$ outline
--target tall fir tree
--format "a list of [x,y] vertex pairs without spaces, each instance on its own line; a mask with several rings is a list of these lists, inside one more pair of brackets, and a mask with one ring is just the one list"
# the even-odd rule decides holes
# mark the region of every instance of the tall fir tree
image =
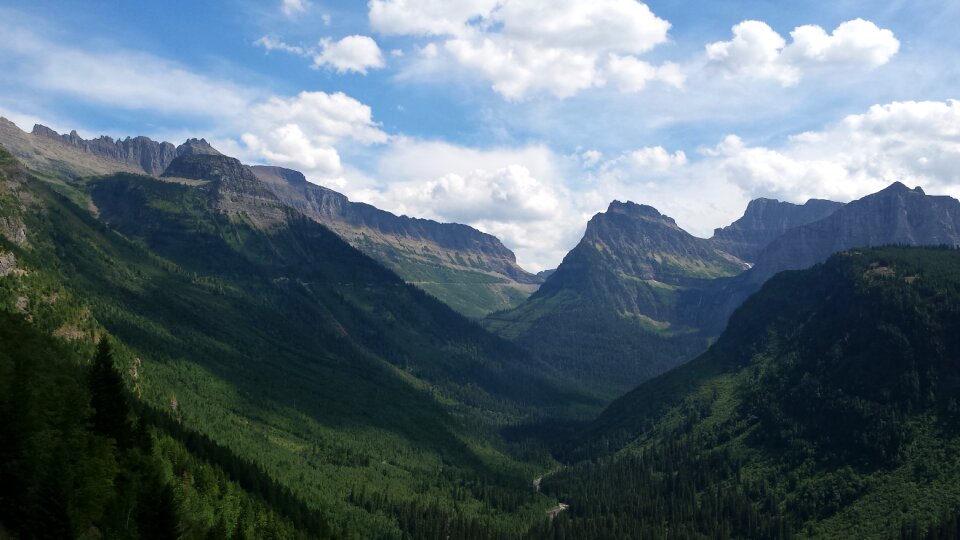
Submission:
[[89,373],[89,382],[91,397],[91,405],[94,410],[92,417],[92,428],[96,433],[114,439],[120,448],[127,448],[132,440],[132,431],[129,421],[129,408],[122,378],[114,364],[110,343],[106,337],[102,337],[98,342],[97,349]]

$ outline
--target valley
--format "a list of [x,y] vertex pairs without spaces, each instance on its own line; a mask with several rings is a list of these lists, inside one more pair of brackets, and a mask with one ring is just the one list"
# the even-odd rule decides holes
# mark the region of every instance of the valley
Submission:
[[[165,519],[176,519],[180,536],[387,538],[663,537],[670,522],[682,537],[725,534],[734,537],[875,537],[895,527],[933,527],[952,520],[954,468],[925,465],[931,453],[951,451],[957,443],[948,423],[955,398],[951,363],[959,256],[960,202],[898,185],[845,205],[816,200],[801,206],[761,199],[750,204],[743,218],[707,239],[692,236],[651,206],[616,201],[589,221],[583,238],[554,271],[538,277],[523,271],[500,241],[468,227],[395,216],[306,181],[296,170],[247,166],[195,139],[178,147],[129,138],[170,157],[161,174],[151,174],[142,159],[122,158],[113,148],[38,131],[9,143],[33,161],[3,153],[0,302],[12,342],[47,352],[34,375],[19,371],[21,348],[8,349],[6,384],[13,388],[62,366],[79,402],[100,395],[84,387],[83,371],[100,344],[110,343],[118,383],[110,402],[128,401],[130,412],[111,433],[73,431],[95,445],[135,429],[140,446],[84,451],[77,459],[112,459],[118,469],[104,477],[71,468],[85,482],[146,474],[169,489]],[[64,528],[93,527],[117,538],[139,534],[114,518],[124,508],[119,499],[88,508],[68,488],[63,494]],[[491,286],[534,292],[511,294],[509,306],[489,313]],[[815,429],[817,414],[844,423],[828,434]],[[872,379],[855,378],[856,362],[869,362],[876,373]],[[34,514],[42,499],[13,502],[10,507]],[[9,397],[1,409],[13,419],[24,405]],[[48,389],[28,402],[55,410]],[[219,493],[200,481],[202,474],[219,478]],[[21,486],[42,480],[5,472]],[[939,247],[932,249],[871,248],[895,244]],[[30,137],[46,137],[29,153],[22,149]],[[76,163],[54,161],[51,144]],[[45,466],[45,458],[24,454],[17,458]],[[45,432],[68,436],[62,425],[50,424]],[[2,518],[20,531],[36,526]],[[889,329],[888,341],[878,340],[874,328]]]

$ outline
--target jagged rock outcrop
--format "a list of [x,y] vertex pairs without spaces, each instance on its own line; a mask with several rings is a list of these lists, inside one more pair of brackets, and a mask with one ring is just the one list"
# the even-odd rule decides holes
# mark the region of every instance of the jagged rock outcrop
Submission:
[[844,205],[830,200],[812,199],[801,205],[764,198],[758,198],[749,203],[743,216],[729,226],[716,229],[711,241],[714,246],[746,262],[753,263],[761,251],[777,238],[790,229],[823,219]]
[[176,156],[179,157],[191,155],[211,155],[218,156],[222,154],[214,148],[204,139],[191,138],[187,140],[182,144],[176,148]]
[[290,213],[284,205],[251,170],[237,159],[217,153],[197,153],[182,156],[174,159],[161,177],[168,178],[206,181],[210,182],[218,209],[230,215],[240,215],[251,220],[260,228],[269,228],[286,222]]
[[19,217],[11,216],[0,216],[0,236],[2,236],[11,242],[18,245],[24,245],[27,241],[27,227]]
[[282,202],[335,231],[349,243],[392,269],[409,282],[414,283],[468,315],[477,316],[512,306],[535,290],[542,280],[519,267],[513,253],[496,238],[466,225],[399,216],[364,203],[354,202],[336,191],[308,182],[301,172],[280,167],[252,166],[251,170]]
[[4,277],[14,273],[17,271],[17,262],[14,254],[7,252],[0,252],[0,277]]
[[86,140],[79,136],[75,130],[62,135],[45,126],[37,124],[33,127],[32,135],[58,141],[63,144],[93,155],[118,161],[138,168],[147,174],[157,176],[161,175],[175,158],[186,155],[220,155],[204,139],[190,139],[178,147],[168,142],[158,142],[143,136],[131,137],[121,140],[115,140],[107,136]]

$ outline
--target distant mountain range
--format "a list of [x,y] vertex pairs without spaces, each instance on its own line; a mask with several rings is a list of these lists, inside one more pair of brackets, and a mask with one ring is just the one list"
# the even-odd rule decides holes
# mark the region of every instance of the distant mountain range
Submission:
[[532,297],[515,309],[487,317],[486,327],[552,359],[569,380],[602,397],[613,397],[648,378],[671,369],[699,353],[723,330],[731,313],[772,276],[782,271],[808,268],[835,253],[852,248],[889,245],[960,246],[960,202],[952,198],[929,196],[896,182],[886,189],[848,204],[813,199],[802,206],[766,199],[752,200],[743,217],[706,240],[693,237],[651,207],[615,201],[605,213],[597,214],[589,223],[583,239]]
[[800,205],[763,198],[758,198],[749,203],[743,216],[727,227],[716,229],[710,241],[714,246],[746,262],[753,264],[761,251],[787,231],[793,228],[817,221],[828,216],[844,205],[831,201],[814,199]]

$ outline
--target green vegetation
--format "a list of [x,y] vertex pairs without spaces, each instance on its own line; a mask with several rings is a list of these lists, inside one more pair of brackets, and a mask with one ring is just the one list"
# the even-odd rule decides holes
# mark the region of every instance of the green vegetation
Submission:
[[493,312],[518,306],[530,295],[534,286],[529,286],[530,290],[524,290],[523,286],[500,277],[479,271],[462,270],[407,258],[388,259],[387,257],[377,257],[406,281],[419,287],[465,316],[479,319]]
[[295,522],[283,514],[294,507],[277,505],[279,512],[263,497],[251,495],[229,479],[220,468],[190,455],[179,441],[141,416],[131,417],[126,388],[116,368],[106,338],[100,341],[92,362],[83,360],[69,347],[51,337],[42,335],[17,315],[0,313],[0,434],[0,519],[11,535],[28,538],[129,538],[133,539],[315,537],[327,534],[325,522],[299,520]]
[[484,321],[485,327],[538,355],[557,370],[564,384],[595,397],[598,404],[606,404],[645,381],[683,363],[706,349],[714,335],[701,331],[697,317],[702,289],[743,271],[745,264],[712,247],[708,241],[691,236],[653,208],[615,201],[607,212],[596,215],[589,223],[583,239],[566,257],[561,265],[527,301],[514,309],[491,314]]
[[893,538],[901,529],[908,538],[950,523],[960,509],[960,463],[950,457],[960,450],[958,368],[954,359],[960,357],[960,251],[889,248],[846,252],[811,270],[779,274],[735,313],[726,332],[709,351],[688,364],[643,385],[618,401],[560,451],[571,466],[543,480],[543,489],[571,506],[552,524],[543,524],[532,536],[611,538]]
[[[421,537],[445,523],[467,537],[515,537],[555,502],[534,492],[529,482],[550,460],[544,453],[527,452],[524,459],[497,435],[501,425],[562,410],[578,398],[560,393],[539,372],[545,370],[519,348],[494,337],[348,246],[325,228],[282,208],[267,229],[253,225],[277,206],[244,200],[230,201],[239,212],[224,214],[217,184],[190,186],[131,175],[97,178],[86,184],[58,185],[57,190],[74,190],[69,199],[10,164],[2,172],[17,188],[2,193],[4,215],[22,219],[28,231],[24,246],[0,238],[0,251],[15,255],[18,271],[0,278],[0,310],[31,321],[31,326],[64,347],[86,354],[97,336],[107,333],[114,339],[116,360],[125,384],[139,405],[175,419],[177,425],[224,451],[203,452],[188,444],[178,460],[189,465],[207,459],[238,489],[256,498],[255,485],[228,471],[255,470],[289,493],[290,505],[321,517],[336,537],[377,538]],[[204,513],[203,523],[223,521],[231,534],[239,517],[231,509],[225,514]],[[85,196],[100,219],[72,201]],[[158,439],[165,449],[165,434],[177,431],[168,425]],[[234,458],[254,467],[230,467]],[[310,534],[291,516],[295,529]]]

